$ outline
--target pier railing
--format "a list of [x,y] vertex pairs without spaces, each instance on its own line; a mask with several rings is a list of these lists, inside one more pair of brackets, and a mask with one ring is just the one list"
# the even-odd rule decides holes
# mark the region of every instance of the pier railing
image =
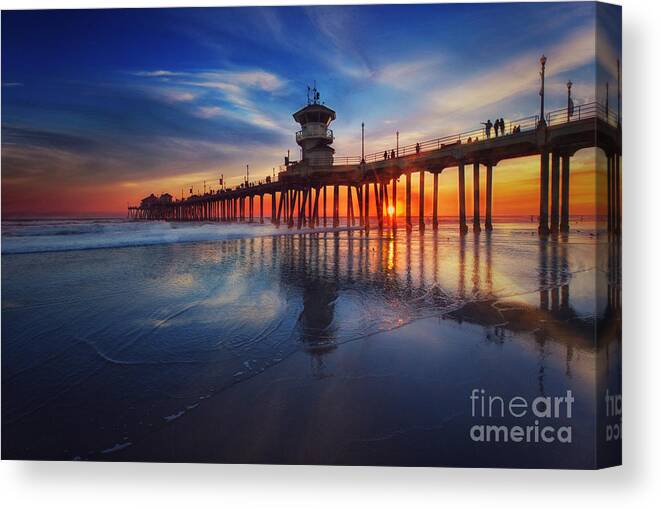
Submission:
[[[518,134],[533,131],[540,127],[539,116],[535,115],[522,118],[505,121],[505,132],[496,134],[492,127],[488,136],[484,127],[404,146],[387,148],[382,151],[365,155],[364,160],[367,163],[380,161],[386,158],[390,159],[394,152],[395,158],[403,157],[442,149],[455,145],[480,142],[519,135]],[[576,121],[598,118],[607,122],[616,128],[618,124],[618,116],[616,112],[597,102],[592,102],[580,105],[576,105],[571,116],[567,107],[549,112],[545,115],[546,126],[551,127]],[[333,166],[357,165],[361,163],[361,156],[334,156]]]
[[550,112],[546,115],[546,122],[548,126],[554,126],[587,119],[598,118],[610,124],[616,128],[618,124],[618,116],[616,112],[602,104],[597,102],[593,102],[575,106],[571,116],[568,107]]

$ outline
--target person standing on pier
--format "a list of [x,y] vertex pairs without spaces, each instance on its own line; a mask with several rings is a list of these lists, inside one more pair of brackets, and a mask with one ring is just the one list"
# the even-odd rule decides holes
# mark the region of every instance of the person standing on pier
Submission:
[[387,151],[388,150],[384,151],[384,160],[387,160],[388,158],[388,153]]
[[419,155],[420,151],[420,144],[418,143],[416,143],[416,148],[415,146],[416,151],[416,155]]
[[394,148],[392,151],[391,149],[391,153],[390,157],[391,159],[395,159],[396,157]]
[[493,128],[493,124],[490,119],[485,123],[481,123],[484,125],[485,125],[485,134],[487,139],[491,138],[490,137],[491,131],[492,126]]

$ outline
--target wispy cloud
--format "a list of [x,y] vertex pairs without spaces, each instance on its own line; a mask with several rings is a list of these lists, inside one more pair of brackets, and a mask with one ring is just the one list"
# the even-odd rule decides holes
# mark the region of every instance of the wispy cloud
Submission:
[[[193,111],[196,116],[207,119],[222,117],[230,118],[235,121],[246,123],[262,129],[284,132],[282,124],[266,112],[263,100],[259,102],[253,96],[259,95],[263,99],[264,94],[277,96],[285,89],[287,81],[274,73],[259,69],[237,70],[219,70],[187,71],[142,71],[136,75],[147,78],[159,78],[165,76],[173,78],[164,83],[156,79],[149,84],[170,100],[196,102],[197,106]],[[178,86],[178,89],[167,88]]]
[[214,118],[223,115],[228,113],[221,108],[217,106],[201,106],[196,109],[196,115],[202,118]]
[[198,95],[190,91],[185,90],[169,89],[163,89],[158,92],[166,101],[171,102],[191,102],[195,100]]
[[443,61],[440,56],[412,59],[405,59],[399,62],[390,63],[375,69],[371,76],[372,79],[382,85],[398,88],[413,90],[413,89],[420,90],[427,84],[436,80],[441,76],[443,71],[442,66]]
[[348,77],[358,80],[369,78],[374,73],[374,67],[364,47],[355,37],[362,32],[357,25],[359,17],[355,15],[354,7],[319,6],[304,8],[309,20],[322,37],[316,39],[315,44],[302,45],[301,48],[326,64],[329,68],[334,69]]
[[150,71],[137,71],[133,73],[135,76],[154,77],[164,77],[175,76],[179,74],[175,72],[167,70],[154,70]]
[[[394,146],[394,129],[400,130],[400,143],[405,144],[479,127],[479,122],[485,120],[494,109],[508,120],[529,116],[533,112],[521,105],[532,104],[533,108],[538,104],[539,76],[539,59],[543,51],[548,58],[546,72],[547,104],[552,104],[552,97],[565,98],[567,75],[590,65],[594,65],[595,47],[595,34],[593,25],[589,25],[576,30],[558,42],[538,50],[534,49],[521,52],[461,79],[457,85],[446,87],[442,84],[443,62],[432,58],[392,63],[380,71],[373,74],[374,82],[364,95],[368,96],[384,83],[401,81],[402,89],[409,82],[416,95],[408,95],[404,90],[392,104],[397,105],[403,100],[408,107],[398,112],[397,121],[392,121],[392,112],[388,107],[383,111],[384,118],[374,118],[374,126],[369,129],[369,150],[379,151]],[[585,73],[590,79],[580,81],[576,79],[571,92],[577,105],[595,99],[594,71]],[[359,150],[359,146],[351,136],[343,136],[336,128],[338,155],[350,155]]]
[[[458,86],[434,93],[433,104],[437,113],[448,114],[464,111],[475,111],[538,87],[539,83],[539,52],[528,51],[479,74]],[[593,62],[595,53],[595,33],[593,27],[587,27],[575,33],[564,41],[547,49],[548,60],[546,73],[549,79],[567,71]]]

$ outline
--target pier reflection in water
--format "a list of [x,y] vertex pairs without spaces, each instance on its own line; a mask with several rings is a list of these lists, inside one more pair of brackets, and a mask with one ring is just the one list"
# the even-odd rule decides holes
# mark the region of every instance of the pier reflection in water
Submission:
[[[9,457],[20,446],[22,457],[127,459],[399,464],[444,464],[485,454],[482,464],[507,464],[499,448],[475,451],[466,439],[466,398],[472,387],[487,387],[497,394],[556,395],[569,388],[576,396],[576,434],[587,436],[594,421],[594,369],[596,360],[606,374],[619,354],[619,252],[606,242],[583,234],[544,239],[519,225],[487,234],[461,236],[449,231],[407,233],[403,230],[380,235],[376,232],[309,233],[201,243],[3,257],[3,328],[18,341],[4,343],[3,386],[3,433],[15,440],[2,442]],[[584,440],[571,447],[575,465],[585,462],[592,452]],[[552,449],[547,464],[565,461],[567,451]],[[595,344],[594,329],[603,329],[602,344]],[[52,424],[52,434],[39,433],[45,421]],[[595,297],[595,279],[603,290],[604,299]],[[105,393],[102,410],[93,395]],[[66,297],[68,287],[76,287],[75,298]],[[535,456],[523,449],[517,460]],[[63,380],[63,369],[73,374]],[[79,422],[89,423],[81,433]]]

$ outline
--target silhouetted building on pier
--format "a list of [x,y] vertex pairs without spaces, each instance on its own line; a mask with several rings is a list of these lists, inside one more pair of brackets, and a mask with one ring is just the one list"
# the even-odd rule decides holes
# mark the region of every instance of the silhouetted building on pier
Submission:
[[333,157],[335,150],[331,146],[334,140],[333,132],[329,127],[330,123],[336,118],[335,112],[326,106],[318,103],[318,92],[314,90],[315,98],[307,105],[292,115],[294,120],[300,124],[301,130],[296,133],[296,142],[301,148],[301,163],[311,166],[333,167]]

